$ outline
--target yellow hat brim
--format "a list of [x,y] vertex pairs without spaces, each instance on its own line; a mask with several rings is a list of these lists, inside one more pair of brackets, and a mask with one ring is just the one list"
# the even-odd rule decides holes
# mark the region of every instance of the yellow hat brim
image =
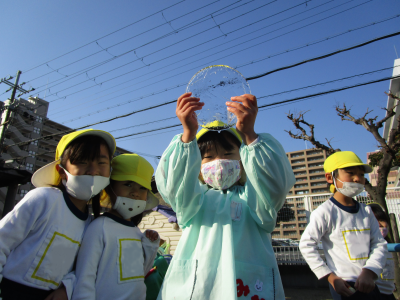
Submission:
[[[212,130],[208,129],[209,128],[215,128],[224,127],[227,125],[221,121],[214,121],[210,123],[209,123],[198,132],[196,136],[197,140],[200,140],[201,137],[208,132]],[[242,139],[240,135],[235,128],[227,128],[227,129],[223,129],[220,131],[227,131],[232,134],[238,139],[240,143],[242,143]]]

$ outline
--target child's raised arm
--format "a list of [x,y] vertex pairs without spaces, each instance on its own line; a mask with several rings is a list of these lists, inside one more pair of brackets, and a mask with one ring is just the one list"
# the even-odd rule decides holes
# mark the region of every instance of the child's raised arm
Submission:
[[249,94],[244,95],[231,98],[233,102],[227,102],[228,110],[236,115],[237,119],[236,128],[243,140],[243,144],[240,149],[240,155],[248,180],[246,184],[247,202],[252,216],[261,228],[270,232],[275,228],[276,223],[277,211],[282,207],[288,192],[293,185],[295,181],[294,175],[284,150],[280,143],[269,134],[261,134],[257,135],[254,130],[254,126],[258,110],[256,97]]
[[195,139],[198,127],[197,119],[195,113],[196,110],[200,110],[204,104],[200,102],[199,98],[190,97],[191,93],[186,93],[178,98],[176,113],[184,128],[184,133],[174,137],[170,144],[163,154],[157,169],[155,176],[158,190],[165,201],[171,205],[176,214],[180,226],[183,227],[190,221],[200,208],[203,200],[202,195],[203,188],[199,182],[198,177],[200,172],[201,162],[201,157],[199,148]]

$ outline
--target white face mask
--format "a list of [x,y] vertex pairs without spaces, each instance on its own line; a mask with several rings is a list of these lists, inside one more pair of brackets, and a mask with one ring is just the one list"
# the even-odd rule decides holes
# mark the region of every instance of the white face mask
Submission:
[[65,172],[67,176],[67,180],[62,180],[63,184],[66,188],[67,193],[75,198],[82,200],[88,201],[96,195],[100,193],[110,182],[110,178],[101,176],[81,175],[77,176],[75,175],[71,175],[66,169],[59,165]]
[[137,200],[125,197],[117,196],[117,198],[113,208],[116,211],[125,219],[129,219],[141,213],[145,210],[146,205],[146,201],[142,200]]
[[335,187],[340,193],[346,196],[351,198],[361,193],[364,189],[364,185],[358,183],[352,182],[343,182],[340,180],[336,178],[339,181],[343,183],[343,187],[342,188],[338,188],[336,185],[335,178],[332,171],[332,175]]
[[206,163],[201,166],[201,173],[205,182],[209,185],[219,190],[223,190],[229,188],[241,178],[240,160],[216,159],[216,160]]

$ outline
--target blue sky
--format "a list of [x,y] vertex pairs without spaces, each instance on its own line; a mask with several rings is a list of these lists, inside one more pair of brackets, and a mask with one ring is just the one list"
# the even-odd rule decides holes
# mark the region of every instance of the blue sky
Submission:
[[[27,81],[25,88],[35,87],[34,94],[51,102],[48,118],[74,128],[175,99],[185,91],[185,85],[199,69],[214,64],[222,64],[237,68],[246,78],[339,49],[351,46],[398,30],[400,7],[398,0],[275,1],[247,0],[237,1],[217,0],[197,1],[193,0],[179,1],[44,1],[5,1],[0,12],[2,46],[0,50],[0,78],[22,69],[21,81]],[[345,103],[355,116],[362,116],[368,107],[372,111],[371,116],[383,117],[389,83],[387,81],[265,110],[259,112],[256,123],[256,132],[269,132],[280,141],[287,152],[305,149],[305,142],[291,139],[284,130],[294,129],[285,113],[307,111],[306,120],[315,125],[316,138],[323,141],[328,137],[335,148],[354,151],[365,161],[366,153],[377,149],[376,140],[362,127],[342,120],[335,114],[335,105]],[[252,93],[259,97],[393,66],[396,57],[395,46],[400,54],[400,37],[398,36],[328,58],[272,74],[249,82]],[[175,117],[175,104],[162,107],[94,127],[109,131],[116,137],[176,124],[180,121]],[[174,135],[182,131],[179,127],[117,140],[118,147],[151,155],[145,157],[156,167],[156,161],[152,156],[161,155]],[[376,73],[272,97],[260,98],[259,105],[265,104],[390,76],[392,69]],[[286,51],[379,21],[383,22],[360,29],[296,50]],[[170,119],[125,129],[120,128],[166,119]],[[4,85],[0,85],[0,95],[8,88]],[[9,94],[2,94],[0,100],[5,101]]]

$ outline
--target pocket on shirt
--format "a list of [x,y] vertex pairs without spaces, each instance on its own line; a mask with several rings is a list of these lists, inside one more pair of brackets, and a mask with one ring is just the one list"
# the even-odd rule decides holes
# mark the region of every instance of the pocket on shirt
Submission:
[[344,250],[347,254],[350,261],[357,262],[361,260],[365,260],[369,258],[370,248],[370,235],[371,233],[370,228],[341,228],[341,232],[344,244]]
[[236,273],[237,295],[238,298],[248,299],[267,300],[271,299],[275,299],[276,292],[275,288],[276,284],[276,272],[279,272],[273,268],[269,268],[253,264],[246,263],[240,262],[236,262]]
[[121,284],[134,281],[144,281],[144,258],[143,253],[142,244],[140,239],[129,238],[117,237],[118,249],[118,257],[117,261],[118,269],[118,283]]
[[196,281],[196,275],[198,264],[198,260],[172,260],[171,264],[169,267],[168,282],[165,282],[166,294],[166,299],[183,300],[187,300],[191,299],[195,287]]
[[60,284],[63,277],[72,270],[74,262],[80,246],[80,239],[76,236],[69,236],[56,228],[57,227],[52,227],[48,233],[27,273],[24,278],[28,282],[51,289],[56,289]]

